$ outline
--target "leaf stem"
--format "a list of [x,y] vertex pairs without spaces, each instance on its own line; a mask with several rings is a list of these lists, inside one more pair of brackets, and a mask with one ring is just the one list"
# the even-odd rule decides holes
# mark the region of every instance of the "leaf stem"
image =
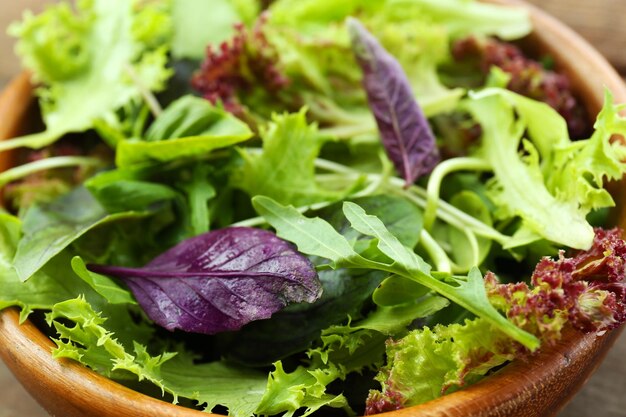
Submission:
[[150,110],[154,117],[159,116],[163,111],[162,107],[154,95],[143,83],[134,69],[129,64],[124,68],[129,76],[138,89],[140,93]]
[[448,175],[456,171],[466,170],[485,171],[491,170],[491,166],[484,160],[480,158],[470,157],[459,157],[446,160],[438,164],[432,172],[428,181],[426,192],[427,196],[426,206],[424,212],[424,229],[430,230],[437,216],[437,207],[440,200],[440,189],[444,178]]
[[0,187],[34,173],[50,169],[80,166],[97,166],[102,164],[102,161],[96,158],[89,157],[69,156],[61,156],[59,157],[53,157],[39,160],[15,167],[0,173]]
[[430,234],[423,228],[420,234],[420,240],[419,244],[425,249],[433,262],[437,271],[442,272],[451,273],[453,268],[452,263],[445,251]]
[[[469,228],[477,235],[494,240],[503,245],[511,238],[502,234],[492,227],[471,216],[443,200],[440,200],[436,208],[436,215],[445,222],[461,230]],[[366,178],[371,181],[386,181],[393,187],[393,191],[398,193],[404,196],[415,204],[423,209],[427,207],[428,192],[421,187],[414,185],[406,189],[404,180],[397,177],[389,177],[378,174],[366,174]],[[347,166],[336,162],[318,158],[314,161],[317,168],[347,175],[362,175],[364,174]]]

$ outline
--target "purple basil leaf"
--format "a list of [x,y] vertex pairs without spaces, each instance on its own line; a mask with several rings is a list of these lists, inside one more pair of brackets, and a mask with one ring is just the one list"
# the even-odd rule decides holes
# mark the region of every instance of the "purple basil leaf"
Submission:
[[412,92],[408,78],[398,61],[386,51],[378,41],[358,20],[351,18],[348,23],[352,46],[356,58],[364,73],[363,84],[367,94],[369,104],[377,123],[387,155],[408,185],[421,176],[430,173],[439,161],[439,154],[432,131]]
[[169,330],[179,329],[189,332],[209,334],[237,330],[249,322],[267,318],[290,303],[313,302],[321,295],[321,285],[314,267],[308,259],[296,251],[292,245],[268,231],[252,228],[232,227],[203,234],[184,241],[156,258],[142,268],[128,268],[89,264],[88,269],[93,272],[118,277],[125,281],[148,316],[157,324]]

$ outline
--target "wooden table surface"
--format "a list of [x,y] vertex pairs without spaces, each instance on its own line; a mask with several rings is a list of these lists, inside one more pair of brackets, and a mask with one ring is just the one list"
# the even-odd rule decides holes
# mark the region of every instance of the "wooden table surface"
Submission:
[[[587,39],[611,61],[616,68],[626,76],[626,0],[528,0],[551,13],[572,27]],[[561,413],[557,417],[626,417],[626,332],[624,332],[601,366],[583,389]],[[0,417],[46,417],[47,413],[29,396],[0,361]],[[2,0],[0,4],[0,28],[5,28],[9,22],[17,18],[24,9],[40,9],[42,4],[52,2],[43,0]],[[12,43],[2,30],[0,34],[0,87],[19,70],[19,65],[12,53]]]

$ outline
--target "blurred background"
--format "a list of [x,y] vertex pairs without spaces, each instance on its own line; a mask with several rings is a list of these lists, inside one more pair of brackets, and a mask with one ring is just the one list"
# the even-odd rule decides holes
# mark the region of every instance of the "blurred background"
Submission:
[[[604,55],[622,74],[626,77],[626,25],[623,20],[626,15],[626,0],[527,0],[562,20],[584,37]],[[559,413],[557,417],[588,417],[592,416],[609,417],[626,417],[626,396],[624,392],[626,385],[626,331],[618,340],[614,348],[610,351],[603,364],[567,407]],[[0,5],[0,81],[0,87],[4,86],[20,69],[18,60],[14,57],[12,40],[6,35],[5,30],[9,23],[19,18],[25,9],[36,11],[52,1],[36,0],[1,0]],[[0,361],[0,410],[0,417],[44,417],[49,416],[23,389]]]

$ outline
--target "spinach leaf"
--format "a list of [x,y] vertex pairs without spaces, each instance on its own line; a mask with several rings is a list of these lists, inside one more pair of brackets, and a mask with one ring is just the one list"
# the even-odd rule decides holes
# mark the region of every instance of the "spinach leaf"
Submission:
[[47,265],[40,269],[26,282],[22,282],[12,265],[12,261],[18,245],[21,224],[18,218],[5,213],[0,213],[0,310],[10,306],[17,306],[21,308],[20,319],[25,320],[34,309],[50,309],[55,304],[64,300],[76,297],[81,294],[92,294],[91,289],[83,282],[76,278],[69,267],[69,257],[64,253],[56,256],[49,261]]
[[84,281],[111,304],[137,304],[129,290],[121,286],[109,277],[91,272],[87,268],[83,260],[78,256],[72,257],[71,264],[72,270]]
[[176,160],[181,158],[202,157],[214,150],[228,147],[234,144],[242,142],[250,138],[252,133],[246,124],[232,115],[203,99],[187,95],[171,103],[156,119],[151,125],[143,139],[134,138],[122,141],[117,144],[116,163],[119,167],[141,164],[153,164]]
[[50,260],[87,232],[99,226],[125,219],[138,219],[146,216],[147,212],[129,211],[110,215],[84,187],[80,187],[51,203],[32,206],[25,214],[22,227],[23,235],[19,242],[13,262],[18,275],[22,281],[26,281]]

